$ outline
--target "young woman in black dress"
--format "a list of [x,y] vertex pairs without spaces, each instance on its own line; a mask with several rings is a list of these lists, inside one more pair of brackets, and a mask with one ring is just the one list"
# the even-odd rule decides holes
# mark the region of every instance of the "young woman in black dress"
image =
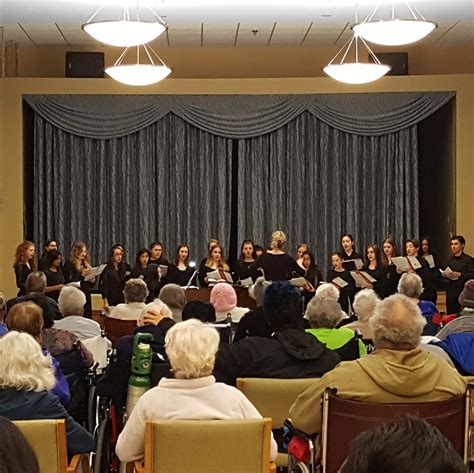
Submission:
[[45,292],[48,296],[57,301],[61,290],[64,286],[65,280],[62,270],[62,253],[56,249],[48,251],[45,255],[43,268],[43,272],[45,273],[47,280],[47,287],[45,288]]
[[343,260],[347,260],[362,259],[362,256],[356,252],[355,248],[354,239],[352,235],[347,233],[341,236],[341,241],[342,253]]
[[382,262],[380,250],[378,246],[374,244],[367,245],[366,254],[364,265],[362,269],[364,271],[376,280],[373,284],[370,284],[369,288],[374,290],[379,297],[383,297],[386,291],[385,285],[386,281],[386,269]]
[[[349,271],[344,268],[342,264],[343,262],[343,255],[339,252],[334,252],[331,256],[332,269],[327,273],[327,282],[333,283],[338,288],[340,293],[338,301],[340,304],[343,311],[349,314],[349,304],[353,304],[354,297],[356,290],[355,283]],[[333,282],[336,278],[340,278],[348,284],[344,287],[340,286],[337,282]]]
[[388,237],[383,241],[382,248],[382,253],[381,257],[382,263],[385,268],[385,272],[384,293],[381,297],[387,297],[397,292],[397,288],[399,280],[401,276],[397,271],[395,264],[394,265],[391,258],[399,256],[395,242],[392,237]]
[[259,272],[255,269],[251,269],[252,264],[256,261],[256,256],[254,250],[254,245],[252,240],[247,239],[243,241],[241,245],[241,249],[239,258],[235,261],[233,269],[237,280],[244,280],[251,277],[253,282],[259,277]]
[[16,280],[16,284],[19,290],[17,296],[19,297],[25,294],[25,285],[28,275],[35,271],[36,271],[35,246],[33,242],[29,241],[25,241],[20,244],[16,248],[13,267],[15,272]]
[[176,284],[180,286],[186,286],[192,277],[194,272],[194,268],[189,266],[189,257],[190,259],[189,249],[188,245],[184,244],[180,244],[177,249],[174,263],[171,263],[168,268],[167,283],[172,283]]

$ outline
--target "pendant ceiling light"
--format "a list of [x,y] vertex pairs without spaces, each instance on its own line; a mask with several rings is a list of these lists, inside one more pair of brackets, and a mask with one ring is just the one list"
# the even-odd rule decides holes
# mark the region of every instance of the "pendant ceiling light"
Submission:
[[164,21],[150,8],[147,9],[154,15],[156,21],[143,21],[139,19],[138,8],[137,3],[136,18],[131,20],[128,7],[123,7],[123,17],[119,20],[93,21],[97,14],[102,10],[103,6],[99,8],[87,22],[80,27],[91,36],[102,43],[122,47],[128,47],[140,45],[147,43],[153,40],[163,33],[167,27]]
[[[167,67],[161,59],[153,50],[149,45],[136,46],[136,64],[122,64],[130,48],[128,48],[123,52],[114,65],[105,69],[106,73],[115,80],[124,84],[134,86],[142,86],[154,84],[166,78],[173,70]],[[140,64],[140,47],[144,49],[150,63]],[[156,65],[150,53],[154,54],[160,63]]]
[[[363,39],[358,37],[359,36],[355,33],[345,44],[323,70],[328,75],[337,81],[352,84],[360,84],[372,82],[384,76],[392,67],[381,63]],[[374,63],[363,63],[359,62],[359,40],[363,43]],[[353,43],[355,47],[355,62],[344,62]],[[343,50],[342,60],[338,63],[334,63]]]
[[353,27],[354,32],[368,41],[377,44],[390,46],[403,45],[413,43],[425,37],[437,27],[436,23],[426,20],[415,6],[411,6],[407,1],[405,3],[411,15],[411,19],[401,19],[395,18],[395,7],[392,3],[392,18],[388,20],[373,21],[373,17],[381,5],[377,5],[370,15],[361,23],[357,24]]

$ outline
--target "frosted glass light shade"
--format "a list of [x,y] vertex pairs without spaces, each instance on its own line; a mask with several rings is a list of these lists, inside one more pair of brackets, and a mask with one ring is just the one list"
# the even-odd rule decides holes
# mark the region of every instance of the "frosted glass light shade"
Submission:
[[341,64],[330,64],[324,67],[323,70],[327,75],[340,82],[351,84],[360,84],[372,82],[384,76],[391,68],[387,65],[371,63],[343,63]]
[[139,64],[135,64],[133,65],[119,65],[106,68],[105,71],[108,75],[117,81],[127,85],[136,86],[144,86],[156,83],[167,77],[172,71],[172,70],[165,65]]
[[158,22],[137,21],[123,20],[109,21],[93,22],[82,25],[83,30],[95,39],[103,43],[114,46],[127,47],[141,45],[149,42],[161,35],[166,29],[164,25]]
[[354,32],[368,41],[377,44],[391,46],[404,45],[416,42],[426,36],[438,26],[434,23],[429,21],[416,19],[410,20],[406,20],[392,19],[394,20],[371,21],[358,24],[353,27]]

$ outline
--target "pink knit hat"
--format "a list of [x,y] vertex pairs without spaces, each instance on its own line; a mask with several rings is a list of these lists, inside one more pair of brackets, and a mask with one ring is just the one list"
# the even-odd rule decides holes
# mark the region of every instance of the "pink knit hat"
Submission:
[[210,302],[214,307],[217,312],[228,312],[232,310],[236,307],[237,303],[237,297],[236,293],[234,289],[230,284],[226,283],[218,283],[212,288],[210,295]]

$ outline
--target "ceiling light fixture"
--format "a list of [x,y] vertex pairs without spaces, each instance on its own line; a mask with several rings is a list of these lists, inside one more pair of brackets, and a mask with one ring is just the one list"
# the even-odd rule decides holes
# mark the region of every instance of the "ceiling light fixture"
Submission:
[[[136,47],[136,64],[123,64],[123,61],[127,54],[130,48],[126,48],[114,65],[105,69],[106,73],[115,80],[124,84],[134,86],[142,86],[154,84],[166,78],[173,70],[167,67],[161,59],[150,46],[144,44]],[[140,47],[143,47],[150,62],[147,64],[140,64]],[[150,53],[153,53],[159,61],[161,63],[156,65]]]
[[[352,84],[360,84],[372,82],[384,76],[392,67],[381,63],[364,40],[355,33],[344,45],[329,63],[323,70],[327,75],[340,82]],[[373,63],[363,63],[359,62],[359,40],[361,41],[374,61]],[[353,43],[355,46],[355,62],[352,63],[344,62]],[[344,53],[340,62],[335,64],[333,63],[344,49]]]
[[404,2],[411,14],[412,18],[408,19],[399,19],[395,18],[395,6],[392,2],[392,16],[390,20],[372,21],[375,14],[380,6],[380,3],[365,20],[353,27],[354,32],[368,41],[377,44],[390,46],[403,45],[413,43],[425,37],[437,27],[436,23],[426,20],[415,6],[410,6],[409,2]]
[[137,3],[136,14],[136,19],[130,20],[129,8],[127,6],[123,7],[123,18],[119,20],[93,21],[97,14],[103,9],[102,5],[87,22],[81,26],[83,30],[95,39],[103,43],[114,46],[127,47],[141,45],[149,42],[161,35],[167,28],[166,23],[149,7],[147,7],[157,21],[143,21],[139,19],[138,5]]

